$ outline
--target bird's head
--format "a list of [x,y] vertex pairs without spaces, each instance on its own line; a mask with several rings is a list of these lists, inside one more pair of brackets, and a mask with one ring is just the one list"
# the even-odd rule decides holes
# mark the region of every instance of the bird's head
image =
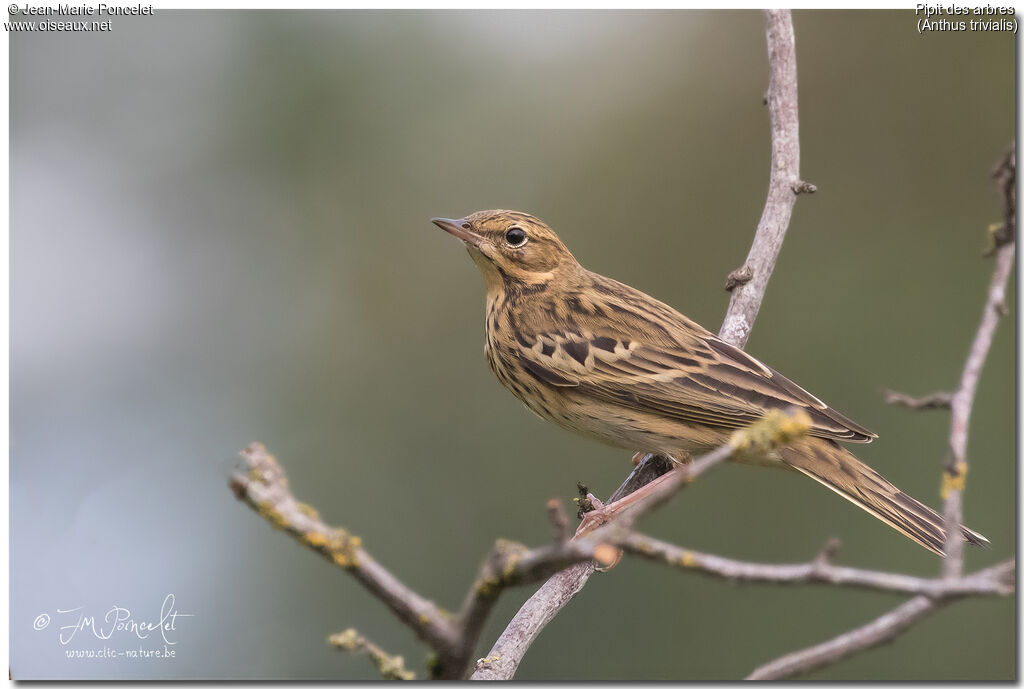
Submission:
[[553,231],[544,222],[526,213],[502,210],[479,211],[460,219],[434,218],[433,223],[462,241],[482,272],[489,291],[542,284],[550,281],[561,274],[579,269],[579,264]]

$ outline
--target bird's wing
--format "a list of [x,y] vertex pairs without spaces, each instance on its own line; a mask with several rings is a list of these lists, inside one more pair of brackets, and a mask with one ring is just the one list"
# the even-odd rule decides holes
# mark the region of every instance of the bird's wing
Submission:
[[634,331],[627,335],[591,322],[567,331],[561,330],[517,335],[517,356],[524,369],[534,377],[552,386],[568,388],[593,399],[688,423],[723,428],[740,428],[760,418],[770,409],[802,408],[810,415],[813,424],[809,435],[850,442],[868,442],[878,436],[836,411],[778,372],[675,312],[684,327],[673,327],[670,337],[638,338]]

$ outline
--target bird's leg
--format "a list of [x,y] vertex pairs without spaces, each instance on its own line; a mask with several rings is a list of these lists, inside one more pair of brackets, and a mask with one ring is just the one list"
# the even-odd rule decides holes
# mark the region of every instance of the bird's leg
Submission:
[[[673,472],[681,469],[683,463],[676,463],[676,467],[668,472],[613,502],[606,504],[602,503],[597,497],[590,493],[586,495],[594,509],[585,513],[573,539],[580,538],[611,521],[641,501],[647,496],[654,492],[667,480],[673,477]],[[623,551],[616,547],[614,559],[610,563],[598,568],[598,571],[605,572],[616,566],[623,556]]]
[[[612,503],[607,506],[598,498],[589,492],[586,497],[590,502],[593,509],[585,513],[573,539],[581,537],[608,522],[614,515],[610,513],[609,507]],[[597,571],[605,572],[616,566],[623,556],[623,550],[616,548],[614,559],[608,564],[597,568]]]
[[678,471],[684,465],[680,463],[671,471],[662,475],[627,495],[611,503],[605,504],[591,494],[587,494],[595,509],[586,513],[573,538],[578,538],[609,522],[641,501],[649,495],[657,491],[662,484],[673,476],[673,471]]

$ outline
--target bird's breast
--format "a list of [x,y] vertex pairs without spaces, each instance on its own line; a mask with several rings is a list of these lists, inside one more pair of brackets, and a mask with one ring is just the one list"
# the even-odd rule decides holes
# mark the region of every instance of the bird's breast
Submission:
[[518,355],[515,339],[516,324],[508,317],[507,304],[499,300],[494,303],[489,299],[485,324],[485,353],[490,369],[502,385],[516,396],[529,409],[542,418],[561,424],[562,420],[558,411],[558,404],[553,393],[527,373]]

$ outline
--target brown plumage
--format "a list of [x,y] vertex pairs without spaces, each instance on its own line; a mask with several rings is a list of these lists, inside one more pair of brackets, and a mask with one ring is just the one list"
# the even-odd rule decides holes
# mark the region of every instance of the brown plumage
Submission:
[[[836,442],[867,443],[877,436],[742,350],[727,343],[671,307],[631,287],[584,269],[547,225],[529,214],[511,211],[481,211],[458,220],[436,218],[433,223],[462,240],[484,276],[487,289],[485,353],[491,368],[502,384],[536,414],[563,427],[630,450],[656,452],[682,459],[725,443],[733,431],[761,418],[767,410],[800,407],[813,420],[809,435],[767,456],[744,461],[793,468],[811,477],[940,556],[945,540],[942,515],[903,493]],[[969,543],[987,543],[983,536],[961,526]]]

